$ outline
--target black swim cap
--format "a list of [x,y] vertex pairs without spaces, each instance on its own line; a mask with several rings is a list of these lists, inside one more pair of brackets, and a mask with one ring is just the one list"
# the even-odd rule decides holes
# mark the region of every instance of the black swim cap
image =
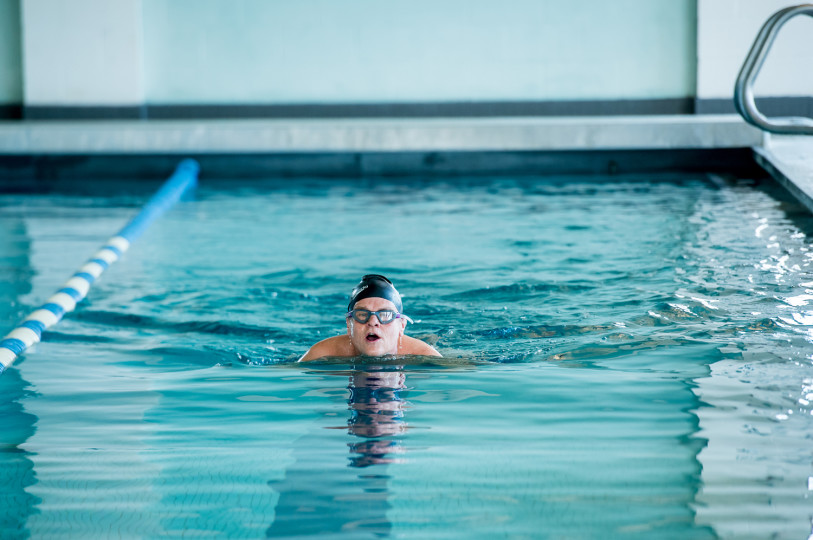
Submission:
[[382,275],[371,274],[363,276],[360,282],[352,291],[348,307],[348,311],[353,310],[355,304],[359,301],[366,298],[375,297],[382,298],[390,301],[395,305],[398,312],[402,312],[402,303],[400,295],[393,285],[391,281]]

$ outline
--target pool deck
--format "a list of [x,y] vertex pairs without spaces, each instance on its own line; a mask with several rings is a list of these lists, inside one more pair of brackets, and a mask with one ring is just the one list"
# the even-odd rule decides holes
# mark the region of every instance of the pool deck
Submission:
[[[628,163],[640,161],[647,151],[689,151],[682,161],[694,159],[693,151],[752,150],[754,159],[813,211],[813,137],[772,137],[749,125],[736,115],[682,115],[676,116],[538,117],[440,118],[266,119],[41,121],[0,121],[0,176],[14,177],[21,170],[42,167],[43,158],[66,158],[114,158],[144,156],[172,159],[181,156],[201,157],[210,156],[262,156],[266,172],[268,161],[287,156],[286,174],[341,169],[376,173],[385,171],[381,156],[414,155],[394,167],[388,164],[385,172],[428,171],[426,164],[447,161],[447,172],[454,172],[456,156],[488,151],[493,171],[521,160],[499,159],[499,153],[532,155],[553,154],[631,152]],[[307,160],[312,166],[290,166],[291,159]],[[659,154],[641,167],[659,163],[664,154]],[[537,167],[552,163],[537,158]],[[215,169],[218,162],[210,160]]]
[[191,154],[314,153],[339,152],[533,151],[631,149],[695,149],[749,147],[761,144],[762,134],[733,115],[685,116],[551,117],[318,119],[163,120],[133,121],[0,121],[0,155]]

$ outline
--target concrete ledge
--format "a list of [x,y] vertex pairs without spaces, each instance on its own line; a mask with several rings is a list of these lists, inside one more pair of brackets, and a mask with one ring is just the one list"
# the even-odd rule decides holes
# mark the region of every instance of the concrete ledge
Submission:
[[13,121],[0,122],[0,155],[176,155],[291,153],[447,152],[470,151],[643,150],[741,148],[761,145],[762,134],[735,115],[704,116],[674,116],[457,118],[397,119],[274,120],[102,121],[65,122]]
[[735,115],[669,116],[426,118],[289,119],[84,121],[0,121],[0,190],[49,190],[61,182],[79,178],[141,179],[163,176],[183,157],[197,157],[207,178],[324,176],[496,174],[504,172],[540,174],[633,174],[637,173],[726,172],[739,175],[760,175],[766,171],[813,212],[813,138],[767,136]]
[[756,162],[767,171],[789,192],[813,213],[813,137],[805,136],[781,136],[773,135],[766,138],[766,144],[762,147],[754,147],[754,153]]

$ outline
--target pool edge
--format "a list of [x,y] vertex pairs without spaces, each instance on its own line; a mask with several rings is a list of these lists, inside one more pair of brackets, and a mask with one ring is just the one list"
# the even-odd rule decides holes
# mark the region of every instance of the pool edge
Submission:
[[766,136],[765,144],[761,146],[756,146],[752,149],[755,161],[764,169],[797,200],[805,206],[809,211],[813,212],[813,138],[801,136]]

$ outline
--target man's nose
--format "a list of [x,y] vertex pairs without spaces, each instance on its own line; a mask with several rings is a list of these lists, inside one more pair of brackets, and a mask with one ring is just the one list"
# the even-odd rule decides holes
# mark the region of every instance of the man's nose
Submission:
[[367,322],[368,325],[372,325],[376,326],[380,325],[380,322],[377,314],[372,314],[372,312]]

